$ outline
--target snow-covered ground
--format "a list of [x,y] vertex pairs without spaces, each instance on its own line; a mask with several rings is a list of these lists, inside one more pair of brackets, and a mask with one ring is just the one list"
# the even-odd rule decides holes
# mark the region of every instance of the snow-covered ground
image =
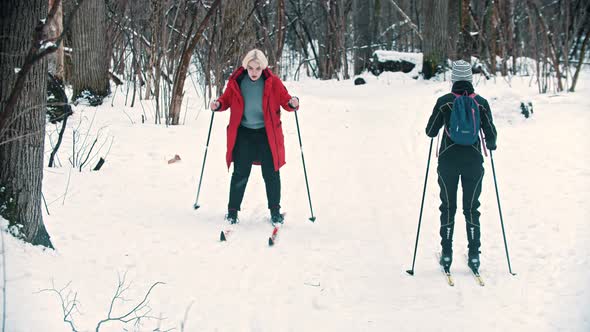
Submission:
[[[437,96],[450,90],[450,82],[417,81],[404,74],[385,73],[378,78],[366,76],[368,84],[355,87],[351,81],[306,81],[286,83],[291,93],[302,98],[299,119],[316,222],[311,222],[294,114],[283,112],[287,163],[281,170],[283,207],[288,216],[277,246],[269,248],[266,241],[270,233],[262,175],[256,166],[251,174],[236,235],[224,244],[219,242],[228,196],[230,175],[224,162],[228,113],[215,115],[198,210],[193,209],[211,114],[189,84],[186,125],[173,127],[153,124],[149,103],[144,103],[150,124],[141,124],[142,107],[126,108],[121,91],[99,108],[77,107],[60,154],[61,168],[45,168],[44,191],[50,214],[43,218],[57,250],[42,250],[5,235],[6,301],[7,332],[69,331],[58,295],[41,289],[61,289],[80,303],[72,318],[78,331],[94,331],[99,320],[106,318],[120,275],[130,284],[122,301],[115,301],[112,316],[124,314],[141,301],[152,283],[160,282],[149,295],[149,314],[162,320],[142,320],[141,327],[110,322],[102,324],[100,331],[150,331],[171,329],[197,331],[590,331],[590,169],[588,129],[590,125],[590,71],[582,74],[576,94],[539,95],[527,78],[514,78],[511,88],[504,80],[478,82],[477,91],[490,101],[499,135],[498,148],[494,157],[512,267],[517,276],[508,273],[490,161],[485,161],[486,174],[482,194],[482,273],[487,286],[478,287],[463,261],[466,243],[462,214],[458,213],[453,270],[456,286],[448,287],[434,258],[438,246],[438,190],[433,152],[414,277],[404,272],[411,267],[429,143],[423,131]],[[66,161],[72,154],[72,127],[84,134],[91,123],[89,141],[99,132],[104,152],[114,140],[103,169],[97,172],[71,170]],[[531,100],[535,114],[527,120],[519,113],[519,102]],[[182,161],[167,163],[177,153]]]

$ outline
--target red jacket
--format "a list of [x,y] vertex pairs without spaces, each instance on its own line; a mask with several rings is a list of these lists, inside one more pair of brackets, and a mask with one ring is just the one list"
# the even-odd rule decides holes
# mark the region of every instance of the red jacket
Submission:
[[[285,163],[284,134],[283,136],[280,107],[281,106],[288,111],[296,111],[288,104],[291,98],[292,98],[279,78],[272,73],[269,69],[264,69],[263,75],[260,79],[265,79],[263,98],[263,114],[266,131],[273,159],[274,168],[277,172]],[[221,105],[219,112],[231,108],[231,112],[229,124],[227,128],[227,144],[226,161],[229,170],[233,158],[233,149],[236,143],[237,133],[239,127],[244,113],[244,102],[238,82],[238,78],[242,75],[248,75],[243,67],[239,67],[230,77],[223,95],[218,100]]]

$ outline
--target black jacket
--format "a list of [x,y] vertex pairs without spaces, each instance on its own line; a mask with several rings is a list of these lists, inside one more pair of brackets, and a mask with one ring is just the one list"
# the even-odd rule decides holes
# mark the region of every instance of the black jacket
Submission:
[[[448,93],[442,96],[438,99],[428,122],[426,129],[426,134],[430,137],[436,137],[443,124],[447,129],[450,121],[450,115],[455,97],[454,93],[461,94],[467,92],[469,95],[475,91],[471,83],[467,81],[458,81],[453,84],[452,91],[453,93]],[[475,95],[475,99],[479,106],[481,122],[480,126],[483,131],[487,148],[494,151],[496,147],[497,132],[493,122],[491,110],[487,100],[479,95]],[[471,146],[463,146],[454,143],[446,133],[443,133],[442,141],[438,155],[441,155],[450,149],[460,149],[466,151],[474,149],[481,155],[480,138]]]

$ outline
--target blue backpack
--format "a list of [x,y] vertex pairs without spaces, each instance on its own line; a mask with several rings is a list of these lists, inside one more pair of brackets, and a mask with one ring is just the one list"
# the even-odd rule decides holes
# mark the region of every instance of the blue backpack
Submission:
[[480,115],[479,106],[475,99],[476,93],[468,94],[457,94],[453,93],[455,97],[451,113],[449,127],[445,128],[448,135],[455,144],[470,146],[477,142],[479,130],[480,130]]

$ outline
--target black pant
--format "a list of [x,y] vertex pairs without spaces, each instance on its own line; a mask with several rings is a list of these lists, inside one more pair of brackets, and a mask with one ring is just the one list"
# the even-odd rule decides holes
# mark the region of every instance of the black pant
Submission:
[[236,142],[233,151],[233,157],[234,167],[230,187],[230,191],[228,209],[233,209],[240,210],[241,205],[253,162],[259,162],[261,165],[263,178],[265,183],[268,204],[268,208],[280,208],[280,193],[281,187],[279,171],[275,171],[273,160],[265,128],[257,129],[251,129],[239,126]]
[[456,151],[447,151],[447,154],[440,156],[437,171],[441,202],[440,208],[441,214],[440,218],[441,224],[440,228],[441,244],[444,252],[450,252],[452,249],[452,241],[454,229],[454,219],[457,207],[457,192],[459,179],[461,179],[462,190],[463,194],[463,213],[465,217],[468,242],[468,247],[470,252],[478,252],[481,244],[480,239],[480,224],[479,220],[480,214],[478,210],[480,204],[479,199],[484,171],[482,157],[474,151],[466,151],[466,153],[452,153]]

